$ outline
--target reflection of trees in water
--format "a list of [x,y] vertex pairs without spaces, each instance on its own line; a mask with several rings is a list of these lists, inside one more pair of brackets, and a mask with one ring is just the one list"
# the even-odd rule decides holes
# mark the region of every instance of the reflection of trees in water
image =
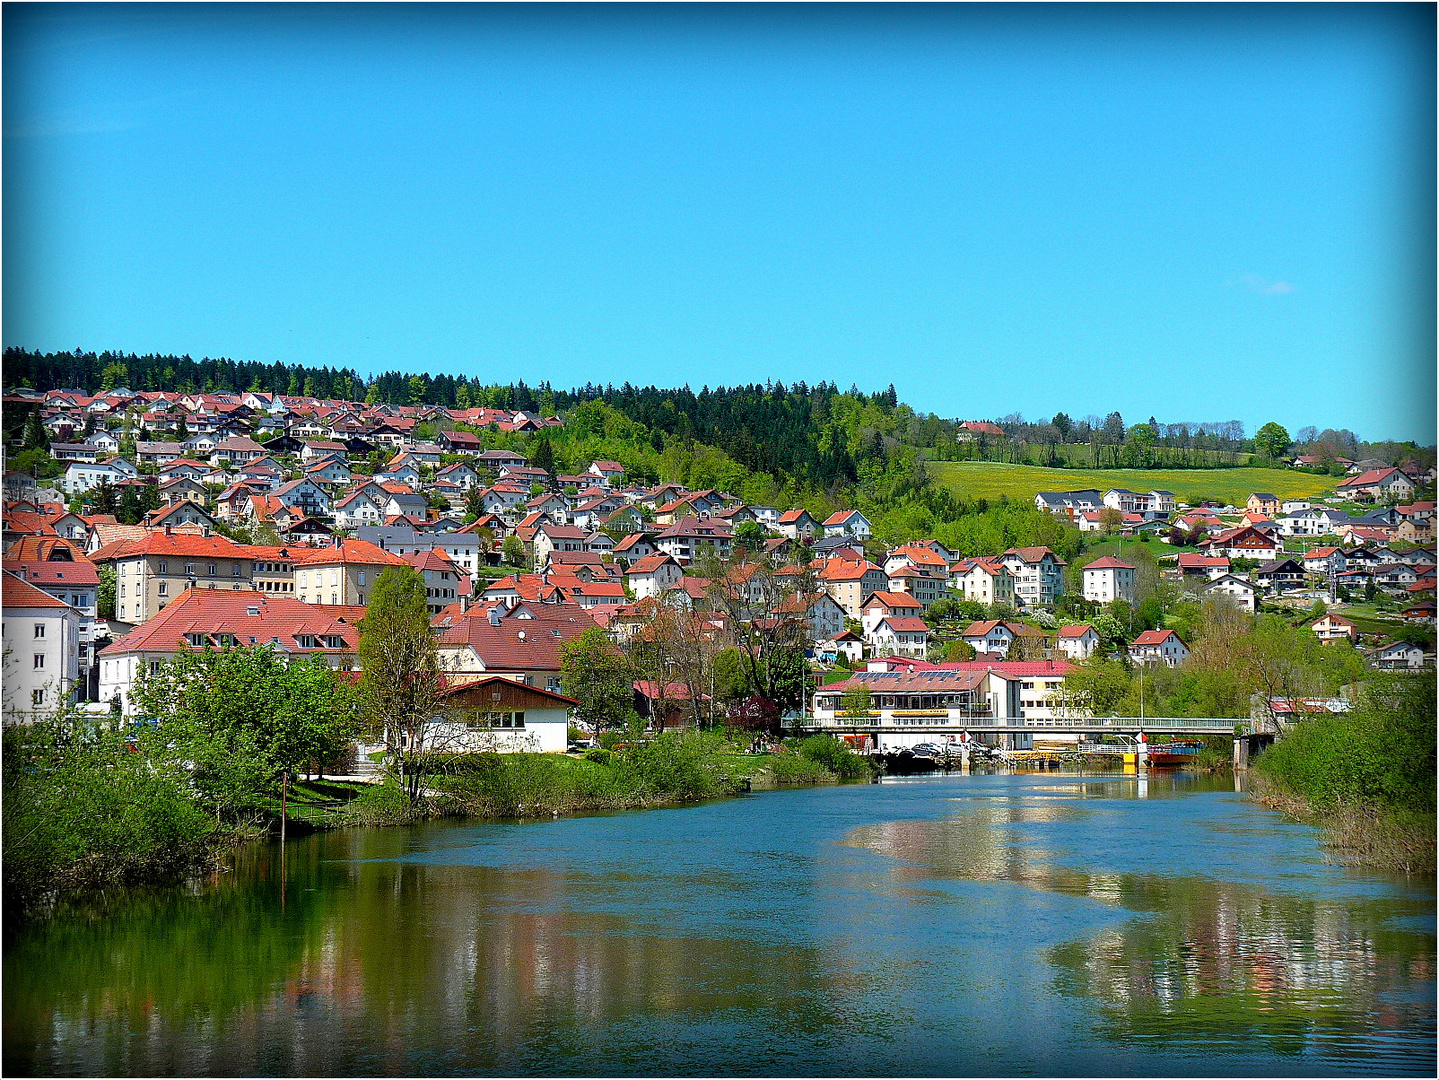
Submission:
[[1375,1055],[1399,1069],[1430,1068],[1435,1060],[1434,936],[1391,928],[1388,921],[1407,916],[1432,918],[1433,906],[1420,900],[1384,899],[1332,902],[1199,877],[1100,873],[1055,865],[1045,850],[1019,842],[1010,826],[1064,820],[1083,812],[1074,806],[988,799],[963,807],[948,820],[893,821],[852,830],[846,842],[901,860],[893,878],[918,883],[933,877],[1016,882],[1045,892],[1082,896],[1149,916],[1050,950],[1058,991],[1099,1001],[1103,1010],[1102,1033],[1112,1037],[1242,1049],[1234,1040],[1255,1039],[1268,1051],[1294,1053],[1323,1044],[1324,1052],[1341,1058]]
[[617,910],[633,911],[635,894],[675,882],[398,861],[417,842],[393,831],[322,837],[291,846],[284,910],[267,852],[232,877],[249,881],[149,905],[129,903],[108,921],[56,923],[6,960],[6,1066],[12,1072],[202,1073],[519,1072],[596,1071],[596,1061],[611,1061],[611,1071],[655,1066],[667,1048],[595,1044],[607,1025],[662,1015],[668,1023],[733,1018],[742,1031],[767,1027],[774,1040],[799,1039],[812,1051],[877,1021],[860,1013],[866,978],[828,964],[817,948],[638,928],[624,916],[576,912],[577,903],[614,900]]

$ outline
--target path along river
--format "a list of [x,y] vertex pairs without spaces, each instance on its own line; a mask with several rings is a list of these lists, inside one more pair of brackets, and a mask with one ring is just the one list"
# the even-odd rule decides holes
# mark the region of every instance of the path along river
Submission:
[[1244,800],[1228,779],[1024,774],[932,777],[768,793],[677,809],[515,823],[456,823],[326,834],[240,852],[233,871],[192,887],[62,916],[11,935],[4,956],[4,1069],[13,1074],[453,1074],[1317,1075],[1435,1071],[1435,894],[1432,881],[1408,882],[1326,864],[1315,833]]

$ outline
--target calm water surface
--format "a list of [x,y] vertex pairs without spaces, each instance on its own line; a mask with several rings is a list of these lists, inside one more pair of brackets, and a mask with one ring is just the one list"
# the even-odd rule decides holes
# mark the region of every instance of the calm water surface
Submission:
[[58,918],[11,938],[4,955],[4,1066],[7,1074],[495,1074],[1280,1075],[1435,1073],[1435,887],[1326,865],[1312,829],[1286,822],[1209,779],[1029,775],[934,777],[771,793],[688,808],[525,823],[454,824],[327,834],[243,852],[233,872],[194,888]]

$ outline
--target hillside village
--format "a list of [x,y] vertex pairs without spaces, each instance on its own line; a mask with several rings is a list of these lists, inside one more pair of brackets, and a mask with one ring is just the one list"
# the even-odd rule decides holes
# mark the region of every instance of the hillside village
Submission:
[[[1101,652],[1138,666],[1184,667],[1191,644],[1149,603],[1160,581],[1174,594],[1218,598],[1240,609],[1314,613],[1306,624],[1319,641],[1354,645],[1373,669],[1414,669],[1435,663],[1434,468],[1344,460],[1331,497],[1287,501],[1257,490],[1241,505],[1185,505],[1169,490],[1038,491],[1033,506],[1080,533],[1079,555],[1068,560],[1046,545],[962,554],[929,537],[885,546],[859,508],[816,518],[804,507],[747,504],[730,492],[631,482],[619,461],[596,460],[568,475],[554,467],[545,436],[566,421],[522,410],[381,404],[266,393],[134,392],[121,387],[93,396],[70,391],[6,391],[5,412],[28,417],[24,445],[48,444],[52,476],[4,472],[4,682],[7,722],[35,718],[76,702],[129,712],[135,680],[185,650],[265,644],[288,656],[321,655],[337,671],[355,668],[359,622],[377,578],[389,567],[411,566],[423,576],[442,659],[452,678],[499,677],[557,695],[563,647],[598,626],[618,645],[657,638],[665,618],[712,648],[798,647],[807,663],[791,707],[831,724],[863,692],[886,723],[923,709],[1024,720],[1054,717],[1074,667]],[[733,709],[678,662],[635,684],[637,708],[658,725],[691,723]],[[960,426],[983,437],[987,421]]]

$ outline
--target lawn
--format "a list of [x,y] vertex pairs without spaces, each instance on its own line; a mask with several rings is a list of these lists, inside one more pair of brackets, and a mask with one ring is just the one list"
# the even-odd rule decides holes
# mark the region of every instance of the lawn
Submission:
[[1282,499],[1309,498],[1334,489],[1337,479],[1293,470],[1276,470],[1259,468],[1138,470],[1128,469],[1054,469],[1037,466],[989,462],[927,462],[927,467],[935,479],[961,497],[995,499],[1006,494],[1011,500],[1031,502],[1039,491],[1123,488],[1139,491],[1162,489],[1172,491],[1180,501],[1190,503],[1210,499],[1241,506],[1251,492],[1270,492]]

